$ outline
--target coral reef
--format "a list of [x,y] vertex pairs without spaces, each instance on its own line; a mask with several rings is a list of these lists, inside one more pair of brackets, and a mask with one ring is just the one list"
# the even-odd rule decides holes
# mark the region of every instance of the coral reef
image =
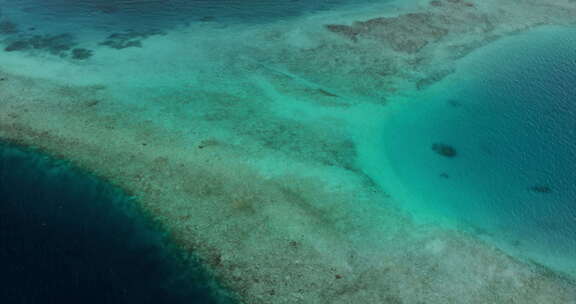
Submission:
[[4,50],[8,52],[17,51],[26,50],[30,48],[30,45],[28,41],[26,40],[16,40],[18,41],[14,41],[4,48]]
[[13,39],[10,39],[8,44],[3,50],[7,52],[24,51],[37,51],[39,50],[48,52],[50,54],[62,57],[68,57],[70,54],[72,59],[79,60],[85,60],[93,55],[92,51],[84,48],[74,48],[77,44],[73,35],[69,34],[57,34],[53,35],[47,34],[42,35],[23,35]]
[[552,189],[550,186],[544,185],[536,185],[529,187],[529,190],[533,192],[538,193],[547,194],[552,193]]
[[353,41],[360,39],[369,39],[378,41],[386,44],[395,51],[411,54],[418,52],[429,43],[437,41],[447,35],[449,31],[446,27],[442,27],[432,13],[424,12],[410,13],[396,17],[384,17],[376,18],[365,21],[359,21],[350,26],[342,25],[327,25],[326,28],[331,31],[340,34]]
[[[421,89],[431,86],[454,72],[454,61],[466,56],[475,50],[508,35],[517,33],[548,24],[573,24],[576,11],[570,4],[560,3],[546,4],[533,0],[517,2],[512,1],[476,4],[468,1],[446,0],[436,0],[405,11],[376,13],[365,18],[327,18],[317,35],[328,34],[322,39],[306,38],[318,42],[304,47],[295,47],[289,44],[281,51],[266,49],[257,56],[267,59],[259,61],[267,66],[281,67],[283,71],[314,83],[328,92],[337,92],[340,96],[356,101],[362,100],[382,104],[399,89]],[[270,39],[276,39],[290,35],[279,31],[269,33]],[[530,6],[530,12],[526,14],[525,6]],[[550,19],[551,14],[559,18]]]
[[93,52],[94,51],[83,48],[76,48],[72,50],[72,58],[78,60],[84,60],[90,58],[93,54]]
[[100,4],[95,4],[95,10],[101,13],[106,14],[112,14],[116,13],[120,11],[120,8],[118,4],[116,3],[98,3]]
[[158,30],[136,31],[129,30],[124,32],[111,34],[103,41],[98,44],[102,45],[107,46],[111,48],[118,49],[122,49],[132,47],[142,47],[142,41],[147,38],[151,36],[158,35],[163,35],[164,33]]
[[[365,114],[372,111],[380,123],[382,106],[367,103],[383,101],[390,93],[401,94],[414,88],[430,86],[450,72],[450,63],[492,39],[530,28],[544,21],[542,16],[559,23],[568,19],[559,13],[543,13],[539,6],[527,6],[524,1],[498,0],[498,11],[470,6],[462,1],[436,0],[421,11],[401,12],[396,16],[371,15],[350,20],[324,20],[328,27],[296,24],[294,33],[285,26],[258,28],[243,35],[188,40],[210,53],[206,57],[189,55],[199,69],[182,75],[187,87],[172,89],[156,79],[134,75],[139,85],[116,94],[114,89],[70,85],[58,87],[41,79],[28,79],[6,74],[10,79],[3,86],[0,108],[0,138],[25,145],[33,145],[71,160],[129,191],[143,208],[151,213],[180,247],[198,255],[222,281],[247,303],[300,303],[321,304],[368,303],[573,303],[576,293],[573,283],[532,263],[523,263],[467,234],[432,229],[430,225],[418,226],[393,208],[400,198],[391,199],[376,183],[363,182],[362,170],[369,167],[359,162],[365,150],[356,134],[372,139],[364,129],[377,128]],[[156,34],[129,31],[110,35],[101,45],[116,49],[142,46],[142,40]],[[445,143],[423,143],[423,152],[449,159],[465,153]],[[32,43],[25,39],[11,48],[33,51]],[[441,170],[437,174],[449,184],[459,176]],[[288,105],[288,111],[281,110],[279,97]],[[75,44],[61,54],[74,54]],[[535,17],[516,18],[531,11]],[[447,105],[456,107],[460,101],[446,101]],[[552,12],[554,6],[548,2],[545,9]],[[389,27],[399,32],[388,36]],[[201,71],[206,61],[210,72]],[[112,77],[105,84],[114,88]]]
[[19,32],[19,30],[17,24],[11,21],[7,20],[4,20],[0,21],[0,35],[9,35],[14,34]]
[[455,148],[449,145],[441,143],[433,143],[431,149],[435,152],[442,156],[450,158],[457,156],[457,152]]
[[39,50],[45,50],[54,55],[63,55],[64,52],[69,50],[76,45],[74,38],[71,34],[60,34],[56,35],[42,35],[26,36],[20,37],[12,41],[5,49],[5,51],[18,51],[34,49]]

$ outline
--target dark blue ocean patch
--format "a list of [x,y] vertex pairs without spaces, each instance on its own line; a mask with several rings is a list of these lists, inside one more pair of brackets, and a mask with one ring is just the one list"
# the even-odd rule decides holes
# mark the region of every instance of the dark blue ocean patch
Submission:
[[17,303],[155,303],[233,303],[230,299],[215,295],[210,279],[200,266],[177,250],[151,221],[134,206],[135,202],[119,190],[93,176],[72,167],[68,163],[47,157],[39,153],[0,144],[0,302],[8,304]]

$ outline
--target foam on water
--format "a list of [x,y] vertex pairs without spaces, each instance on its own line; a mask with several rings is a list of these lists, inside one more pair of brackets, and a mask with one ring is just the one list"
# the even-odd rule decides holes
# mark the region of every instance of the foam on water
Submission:
[[382,156],[388,158],[405,196],[409,196],[410,208],[429,218],[442,217],[471,224],[496,240],[503,241],[517,251],[563,271],[573,271],[576,254],[576,110],[576,30],[549,28],[513,37],[489,47],[466,59],[459,72],[434,88],[395,105],[386,122],[386,130],[383,135]]

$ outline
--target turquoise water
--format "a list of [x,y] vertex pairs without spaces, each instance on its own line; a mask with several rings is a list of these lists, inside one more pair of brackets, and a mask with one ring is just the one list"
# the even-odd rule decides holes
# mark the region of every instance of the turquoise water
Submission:
[[237,24],[248,25],[262,24],[342,7],[374,2],[374,0],[353,1],[349,0],[317,0],[313,1],[293,0],[278,1],[264,0],[220,0],[216,1],[204,0],[120,0],[78,1],[56,0],[45,1],[37,0],[27,0],[21,1],[1,0],[0,5],[0,42],[5,52],[22,52],[40,54],[48,54],[76,60],[86,60],[97,54],[97,49],[102,47],[119,50],[133,48],[142,48],[149,38],[166,35],[170,30],[208,23],[212,26],[224,27]]
[[[385,159],[390,183],[381,183],[387,192],[413,214],[441,221],[464,223],[478,233],[518,249],[527,256],[560,270],[576,269],[576,140],[575,135],[576,31],[544,30],[503,40],[464,59],[457,72],[431,88],[414,93],[398,90],[398,101],[372,107],[342,105],[337,100],[342,97],[305,78],[282,67],[284,57],[289,65],[291,55],[290,45],[300,51],[315,50],[328,36],[313,37],[324,21],[280,26],[284,22],[267,23],[360,2],[351,0],[331,1],[249,1],[121,0],[79,1],[1,0],[0,33],[2,69],[10,73],[88,84],[86,96],[93,93],[99,97],[75,96],[75,87],[54,90],[66,98],[86,104],[86,108],[69,114],[89,123],[116,109],[111,103],[118,101],[118,109],[129,114],[109,118],[121,141],[125,125],[142,127],[142,147],[145,157],[167,152],[162,146],[163,127],[190,139],[190,147],[238,149],[239,159],[265,172],[302,172],[333,182],[336,188],[356,182],[356,173],[367,170],[350,166],[367,147],[380,153],[373,163]],[[135,203],[96,179],[35,153],[9,152],[0,157],[0,227],[3,276],[10,284],[0,286],[0,298],[7,302],[68,302],[123,303],[218,303],[206,285],[211,281],[193,266],[181,264],[171,244],[135,210],[127,207]],[[331,236],[321,236],[332,229],[331,215],[345,223],[351,215],[370,213],[360,205],[324,215],[324,197],[302,211],[329,221],[309,227],[294,217],[295,229],[303,228],[301,234],[320,235],[313,246],[345,256],[347,252],[330,249]],[[384,247],[388,244],[384,233],[369,237],[370,229],[393,224],[367,216],[354,216],[353,234]],[[251,70],[268,49],[279,64]],[[356,142],[343,135],[348,125],[368,129]],[[88,137],[95,130],[71,130],[63,134]],[[234,245],[232,260],[250,251]],[[384,133],[372,136],[380,123],[379,113],[383,114]],[[215,243],[230,249],[229,239],[215,237]],[[55,129],[68,127],[49,116],[46,125],[53,122]],[[340,162],[324,161],[324,157],[341,160],[347,172],[340,174]],[[292,232],[293,226],[278,227],[278,235]],[[287,277],[281,268],[260,270]],[[340,55],[337,48],[326,56],[356,56],[354,52]],[[239,209],[252,209],[251,204],[238,200]],[[44,97],[22,103],[55,101]],[[142,111],[132,111],[132,104],[142,105]],[[165,225],[181,227],[165,218]],[[381,147],[373,144],[374,137],[382,141]],[[227,279],[236,279],[236,273],[227,273]],[[373,260],[387,259],[380,252]],[[131,119],[146,123],[130,124]],[[265,258],[256,256],[253,263]]]
[[256,23],[276,20],[313,12],[332,9],[344,5],[365,3],[370,1],[334,0],[316,0],[312,1],[294,0],[273,1],[269,0],[148,0],[100,0],[96,1],[84,0],[75,1],[63,0],[50,0],[46,1],[38,0],[2,0],[4,16],[25,23],[30,26],[57,27],[65,28],[69,30],[90,29],[99,29],[124,30],[129,29],[138,30],[182,25],[192,22],[211,22]]
[[398,105],[386,123],[387,132],[383,136],[385,147],[383,153],[394,167],[394,174],[414,202],[411,208],[431,217],[438,216],[470,224],[484,233],[525,251],[528,255],[543,254],[569,260],[576,259],[576,31],[572,29],[545,29],[509,38],[472,56],[456,74],[434,88]]
[[126,195],[94,177],[75,169],[65,162],[55,160],[40,154],[0,145],[0,270],[0,297],[2,303],[228,303],[226,299],[216,299],[212,293],[206,275],[199,266],[185,263],[159,230],[134,208],[134,203]]

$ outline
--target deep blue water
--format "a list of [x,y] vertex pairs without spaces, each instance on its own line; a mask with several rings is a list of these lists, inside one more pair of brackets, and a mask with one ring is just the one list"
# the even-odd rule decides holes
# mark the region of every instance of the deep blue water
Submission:
[[528,34],[518,35],[492,47],[470,60],[469,64],[436,88],[398,107],[391,116],[384,137],[385,153],[394,165],[395,173],[415,203],[413,207],[429,214],[434,214],[469,223],[495,238],[505,239],[509,244],[541,256],[559,257],[576,263],[576,29],[542,29]]
[[5,304],[68,303],[200,303],[218,303],[208,288],[206,275],[198,266],[179,258],[178,252],[152,224],[133,206],[134,202],[118,190],[103,182],[66,164],[29,151],[25,152],[8,146],[0,146],[0,302]]

